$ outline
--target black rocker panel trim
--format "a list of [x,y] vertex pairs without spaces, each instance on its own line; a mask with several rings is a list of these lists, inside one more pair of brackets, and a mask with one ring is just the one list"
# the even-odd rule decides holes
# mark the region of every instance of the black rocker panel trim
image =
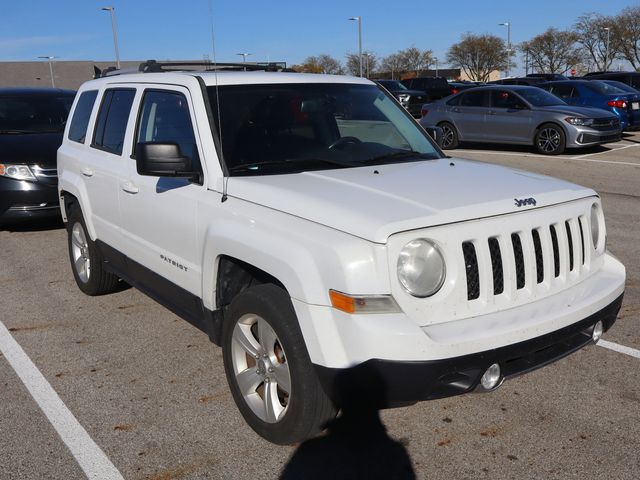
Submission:
[[221,344],[222,322],[222,311],[212,311],[206,308],[200,298],[135,261],[100,240],[96,240],[96,245],[100,250],[105,261],[105,268],[116,275],[160,304],[208,335],[212,342],[217,345]]

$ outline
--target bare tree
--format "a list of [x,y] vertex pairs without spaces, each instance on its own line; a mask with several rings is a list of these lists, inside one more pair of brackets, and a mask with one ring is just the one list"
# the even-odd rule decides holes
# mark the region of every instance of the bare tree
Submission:
[[581,62],[582,58],[581,51],[575,46],[579,36],[575,33],[566,31],[560,31],[554,28],[549,28],[547,31],[534,37],[530,41],[522,42],[518,47],[524,54],[528,53],[530,59],[530,63],[534,69],[541,73],[558,73],[563,74]]
[[391,72],[391,78],[394,79],[398,76],[399,73],[403,71],[402,66],[402,60],[397,52],[388,56],[383,59],[380,64],[380,69],[385,72]]
[[299,72],[310,73],[335,74],[344,74],[344,69],[338,60],[326,54],[322,54],[320,55],[307,57],[301,65],[295,65],[291,68]]
[[[363,55],[362,59],[363,65],[363,73],[368,77],[377,69],[379,61],[377,57],[373,52],[367,51],[363,51]],[[357,76],[360,74],[359,61],[359,55],[356,53],[346,53],[346,71],[352,75]]]
[[432,50],[421,50],[413,46],[398,52],[397,53],[402,70],[407,71],[414,71],[418,72],[429,69],[434,63],[433,54]]
[[612,17],[608,17],[595,13],[579,16],[577,23],[573,26],[578,36],[578,42],[582,45],[593,62],[597,71],[606,71],[611,65],[616,54],[616,45],[613,34],[606,29],[612,28],[615,21]]
[[471,80],[484,82],[489,81],[491,72],[498,70],[506,70],[511,64],[510,57],[513,53],[508,50],[504,40],[496,36],[488,34],[479,35],[468,33],[463,36],[461,41],[451,46],[447,52],[446,60],[451,66],[461,68]]
[[622,58],[630,63],[635,70],[640,70],[640,5],[623,9],[620,14],[614,17],[610,25],[611,31],[611,45],[614,51]]

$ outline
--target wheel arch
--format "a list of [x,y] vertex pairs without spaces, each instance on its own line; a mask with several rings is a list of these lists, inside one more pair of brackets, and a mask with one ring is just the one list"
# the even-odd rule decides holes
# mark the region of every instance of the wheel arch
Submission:
[[533,131],[533,135],[531,139],[531,143],[534,147],[535,145],[535,140],[537,135],[539,131],[543,125],[551,124],[556,126],[560,128],[564,134],[565,136],[565,141],[568,137],[568,132],[564,126],[556,120],[555,119],[553,120],[549,120],[541,122],[535,127]]

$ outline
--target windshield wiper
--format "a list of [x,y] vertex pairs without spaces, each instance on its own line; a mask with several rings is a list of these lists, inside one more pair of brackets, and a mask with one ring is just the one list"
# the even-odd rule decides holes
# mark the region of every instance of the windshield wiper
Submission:
[[313,163],[319,162],[344,167],[354,167],[363,165],[359,162],[353,162],[341,160],[324,158],[301,158],[297,159],[288,159],[257,162],[236,165],[229,168],[229,172],[250,171],[259,171],[261,167],[270,166],[277,166]]
[[367,164],[377,162],[394,159],[406,158],[427,159],[434,159],[431,155],[414,151],[402,150],[373,157],[368,159],[363,162]]

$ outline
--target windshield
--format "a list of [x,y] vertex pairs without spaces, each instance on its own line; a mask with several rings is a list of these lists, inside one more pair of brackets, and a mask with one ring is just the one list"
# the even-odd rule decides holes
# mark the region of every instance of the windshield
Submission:
[[518,89],[517,93],[533,106],[539,107],[559,105],[567,105],[564,101],[548,92],[536,87],[526,88]]
[[[266,175],[383,164],[402,161],[413,161],[442,158],[442,153],[434,146],[426,132],[385,92],[376,85],[295,83],[297,84],[238,85],[208,88],[214,120],[221,141],[224,160],[230,175]],[[216,89],[219,93],[219,113],[217,112]]]
[[15,133],[30,133],[63,132],[66,122],[74,97],[73,95],[59,96],[25,95],[23,96],[0,96],[0,132]]
[[606,83],[602,81],[593,80],[585,84],[586,88],[595,92],[602,95],[616,95],[625,94],[625,91],[615,86]]
[[408,90],[406,86],[401,83],[402,82],[391,80],[387,80],[385,81],[379,81],[380,84],[387,89],[391,91],[406,90]]

